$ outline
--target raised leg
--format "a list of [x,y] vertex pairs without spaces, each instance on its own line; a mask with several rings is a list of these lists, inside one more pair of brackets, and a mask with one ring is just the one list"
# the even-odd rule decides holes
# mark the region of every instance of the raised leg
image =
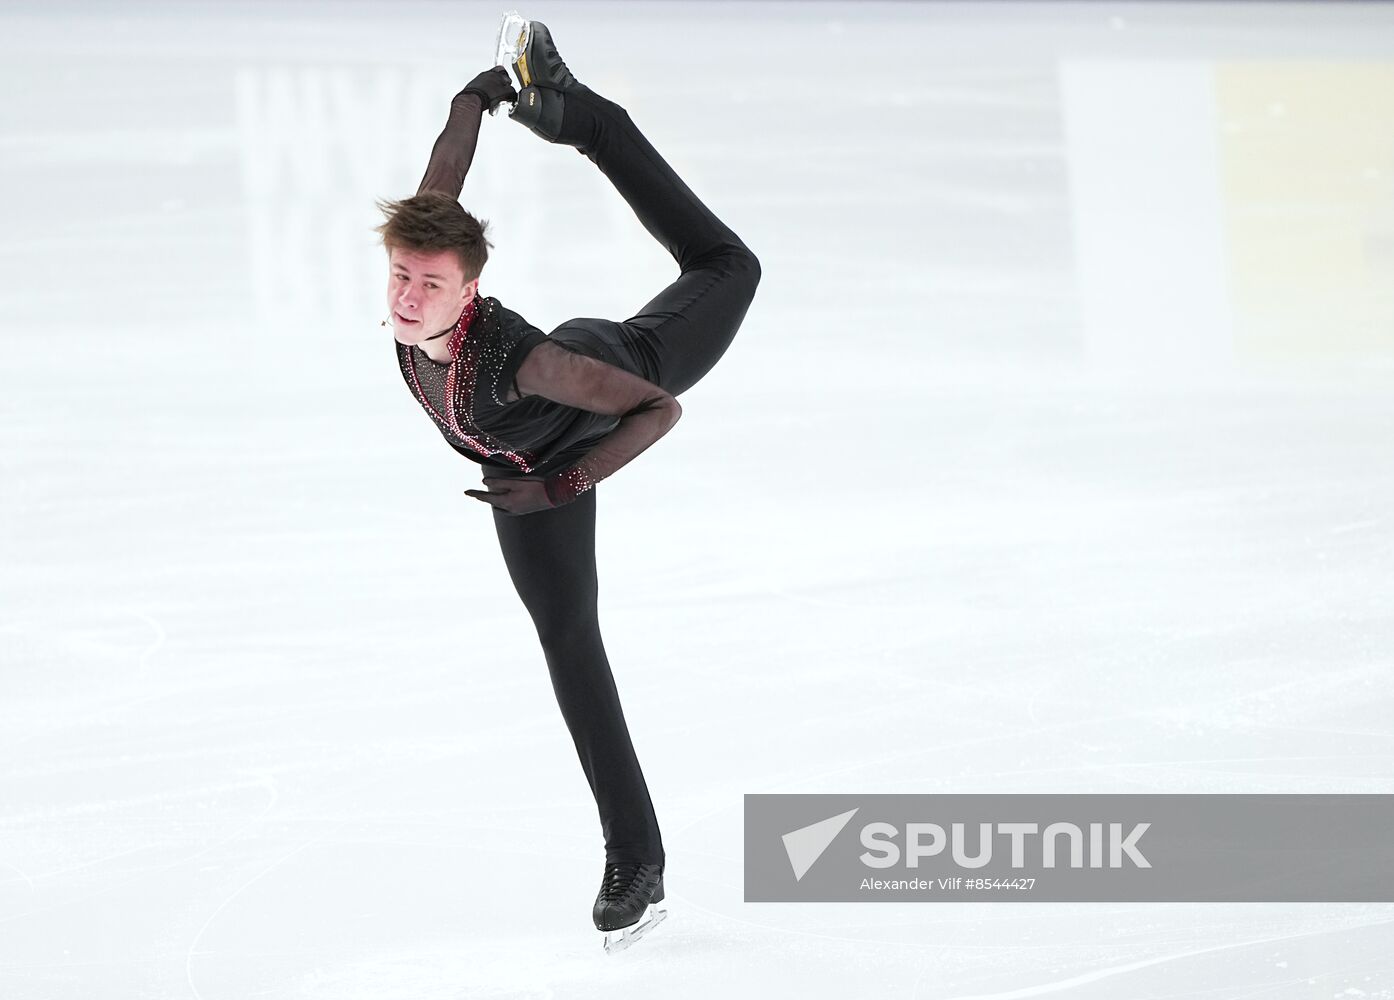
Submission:
[[676,395],[691,387],[713,367],[732,342],[752,300],[762,272],[757,258],[734,233],[705,206],[644,137],[624,109],[581,86],[566,92],[559,141],[574,146],[601,169],[649,233],[670,252],[680,269],[679,276],[611,334],[618,342],[610,346],[632,361],[625,366]]

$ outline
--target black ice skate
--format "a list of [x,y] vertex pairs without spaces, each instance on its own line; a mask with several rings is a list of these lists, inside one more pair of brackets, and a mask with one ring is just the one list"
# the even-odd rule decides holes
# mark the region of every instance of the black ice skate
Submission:
[[496,64],[510,66],[519,83],[519,98],[510,112],[510,118],[526,126],[546,141],[557,142],[561,132],[565,93],[587,89],[575,79],[558,53],[548,28],[542,22],[525,20],[515,12],[506,13],[501,24]]
[[593,916],[596,928],[605,932],[604,948],[607,953],[623,950],[663,920],[668,912],[655,906],[664,899],[663,865],[622,862],[606,864],[601,888],[594,905]]
[[518,100],[510,114],[511,119],[527,126],[537,135],[549,142],[556,142],[560,136],[563,114],[563,97],[559,92],[531,86],[520,91]]
[[509,12],[503,16],[496,55],[496,64],[510,66],[518,80],[519,89],[536,86],[563,92],[580,86],[558,53],[547,26],[539,21],[527,21],[516,12]]

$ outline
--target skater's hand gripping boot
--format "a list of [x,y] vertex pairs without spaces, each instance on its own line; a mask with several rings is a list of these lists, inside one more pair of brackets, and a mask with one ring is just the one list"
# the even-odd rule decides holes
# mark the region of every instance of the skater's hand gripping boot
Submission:
[[517,102],[518,96],[505,69],[499,65],[480,73],[463,89],[462,93],[472,93],[479,97],[485,109],[493,113],[503,101]]

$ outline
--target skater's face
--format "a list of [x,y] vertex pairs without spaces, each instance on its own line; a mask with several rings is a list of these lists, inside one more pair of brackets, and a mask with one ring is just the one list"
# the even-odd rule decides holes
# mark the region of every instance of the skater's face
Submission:
[[425,252],[394,248],[389,251],[389,274],[387,296],[396,341],[405,345],[414,345],[455,325],[464,308],[476,295],[478,278],[465,283],[458,257],[449,250]]

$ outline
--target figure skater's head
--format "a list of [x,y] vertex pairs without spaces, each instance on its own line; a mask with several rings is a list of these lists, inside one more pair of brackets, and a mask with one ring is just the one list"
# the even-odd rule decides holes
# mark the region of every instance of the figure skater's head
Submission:
[[387,219],[375,229],[388,253],[387,301],[397,342],[408,345],[417,344],[455,325],[466,305],[476,296],[480,274],[488,256],[487,224],[467,213],[455,198],[441,192],[428,191],[400,201],[377,202]]

